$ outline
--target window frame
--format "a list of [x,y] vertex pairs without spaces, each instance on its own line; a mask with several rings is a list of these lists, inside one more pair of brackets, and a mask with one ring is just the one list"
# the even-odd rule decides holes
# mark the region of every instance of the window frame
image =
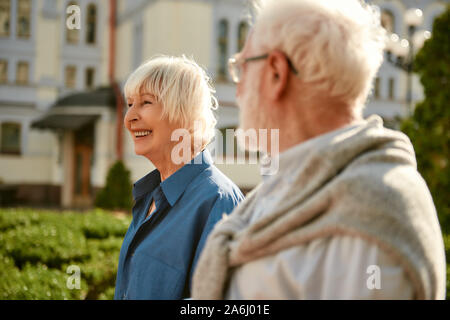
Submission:
[[[18,60],[16,64],[16,68],[15,81],[16,85],[23,86],[28,86],[30,83],[30,62],[25,60]],[[26,80],[24,81],[19,81],[19,77],[20,67],[21,65],[25,65],[26,67]]]
[[[24,39],[26,40],[31,38],[31,26],[32,20],[31,22],[32,16],[32,1],[30,0],[18,0],[17,3],[16,18],[15,22],[16,26],[16,35],[17,39]],[[20,34],[21,29],[20,26],[21,11],[20,13],[21,8],[20,3],[23,2],[28,2],[27,11],[28,9],[27,15],[24,16],[27,17],[28,21],[28,29],[26,34]]]
[[[218,29],[216,42],[217,44],[217,53],[218,51],[217,60],[218,63],[216,71],[217,72],[216,77],[219,81],[228,81],[227,69],[228,70],[227,66],[228,62],[229,48],[229,34],[230,24],[227,18],[222,18],[217,22]],[[222,30],[222,25],[224,25],[224,33]]]
[[[4,122],[0,122],[0,154],[5,155],[21,155],[22,153],[22,123],[15,121],[2,121]],[[13,150],[5,150],[4,141],[4,134],[5,136],[4,130],[5,132],[4,126],[6,125],[14,125],[18,127],[18,142],[17,140],[18,146]]]
[[395,99],[395,82],[396,82],[394,77],[389,77],[388,82],[388,99],[392,101],[396,100]]
[[[245,45],[246,40],[248,35],[249,30],[249,26],[247,22],[245,21],[241,21],[238,26],[238,31],[237,48],[238,50],[236,51],[240,52],[243,48]],[[243,29],[245,29],[245,32],[243,32]]]
[[9,63],[8,59],[6,59],[0,58],[0,65],[3,61],[4,62],[6,66],[5,67],[5,74],[4,81],[2,78],[0,72],[0,84],[7,84],[9,82],[8,79]]
[[[77,74],[78,70],[77,69],[77,65],[73,64],[69,64],[64,67],[64,87],[67,89],[76,89],[77,87]],[[73,69],[74,70],[73,77],[73,86],[68,86],[68,71],[69,69]]]
[[374,80],[374,84],[373,95],[374,99],[378,99],[377,100],[381,98],[381,78],[377,76]]
[[12,9],[12,1],[10,0],[0,0],[2,2],[4,1],[7,6],[5,6],[9,9],[4,11],[7,12],[6,18],[7,17],[6,21],[8,22],[8,28],[5,34],[0,33],[0,38],[9,38],[11,35],[11,23],[12,13],[11,15]]
[[[84,81],[84,85],[85,89],[90,90],[94,89],[95,85],[95,77],[96,69],[93,67],[87,67],[86,69],[85,67]],[[91,70],[92,72],[92,83],[90,87],[88,84],[88,74]]]
[[[80,43],[81,39],[80,40],[81,34],[80,29],[71,29],[67,28],[64,23],[65,29],[64,27],[65,33],[64,40],[65,44],[72,45],[77,45]],[[80,7],[80,5],[75,1],[69,1],[64,8],[68,8],[68,7],[73,5],[76,6]],[[66,13],[65,9],[64,10],[65,15],[64,17],[64,21],[66,21],[70,14]],[[76,39],[71,40],[70,38],[72,34],[76,34]]]
[[[85,40],[86,44],[91,45],[95,45],[97,41],[97,32],[98,18],[98,14],[97,5],[94,3],[90,3],[86,8],[86,27]],[[93,40],[89,42],[89,30],[90,32],[89,26],[91,22],[90,19],[93,19]],[[90,9],[93,8],[94,10],[93,18],[92,18]]]

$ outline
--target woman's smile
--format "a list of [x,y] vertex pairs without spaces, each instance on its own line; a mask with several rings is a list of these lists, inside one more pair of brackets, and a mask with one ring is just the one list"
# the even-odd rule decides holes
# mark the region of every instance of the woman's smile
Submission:
[[133,134],[135,140],[142,140],[148,137],[152,136],[153,132],[153,130],[137,129],[139,130],[132,130],[132,134]]

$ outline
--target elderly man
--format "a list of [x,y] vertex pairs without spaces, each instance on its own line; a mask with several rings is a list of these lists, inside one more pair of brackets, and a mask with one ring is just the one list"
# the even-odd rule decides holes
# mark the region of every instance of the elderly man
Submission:
[[402,133],[384,128],[380,116],[362,119],[362,109],[383,56],[384,30],[380,27],[377,11],[358,0],[268,0],[261,3],[255,15],[253,28],[242,51],[230,60],[230,71],[237,86],[237,98],[241,111],[241,128],[279,130],[279,153],[270,156],[279,161],[279,171],[266,177],[230,215],[221,220],[210,234],[194,275],[193,299],[441,299],[445,297],[445,256],[442,236],[434,205],[427,186],[418,172],[413,148],[408,138]]

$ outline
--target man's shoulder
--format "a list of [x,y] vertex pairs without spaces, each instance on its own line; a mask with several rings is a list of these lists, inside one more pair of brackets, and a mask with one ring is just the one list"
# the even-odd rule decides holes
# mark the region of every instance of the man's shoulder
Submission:
[[353,166],[345,170],[338,175],[335,182],[339,188],[336,189],[344,191],[342,195],[351,197],[355,195],[365,198],[373,198],[374,196],[385,197],[393,200],[402,201],[418,201],[422,200],[426,201],[430,201],[431,197],[430,192],[426,183],[414,166],[391,163],[376,162],[374,163],[366,163],[359,165]]

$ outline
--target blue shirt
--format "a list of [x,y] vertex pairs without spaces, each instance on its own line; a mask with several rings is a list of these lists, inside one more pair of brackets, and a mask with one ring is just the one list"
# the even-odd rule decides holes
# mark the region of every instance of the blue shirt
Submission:
[[[237,186],[214,166],[208,150],[204,150],[193,159],[162,182],[161,183],[159,170],[154,170],[136,182],[133,189],[135,204],[132,209],[133,219],[125,236],[120,252],[115,291],[115,299],[182,299],[190,296],[190,285],[195,265],[208,235],[214,226],[222,217],[223,213],[229,214],[244,197]],[[154,198],[156,209],[147,219],[148,210]]]

